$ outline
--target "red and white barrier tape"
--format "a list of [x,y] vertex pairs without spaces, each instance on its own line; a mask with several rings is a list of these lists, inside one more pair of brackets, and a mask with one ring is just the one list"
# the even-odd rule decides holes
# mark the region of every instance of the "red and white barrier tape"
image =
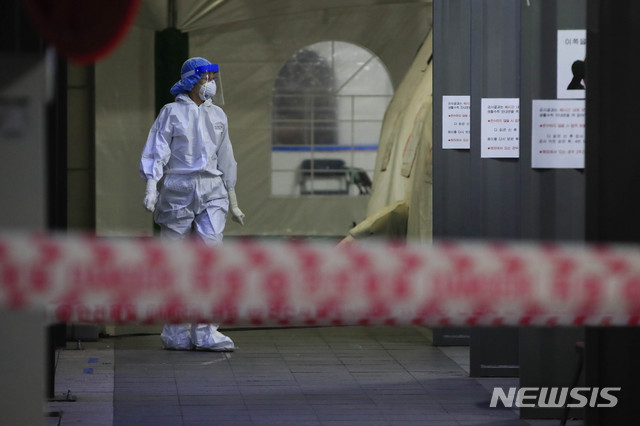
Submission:
[[378,242],[355,243],[339,247],[325,244],[296,242],[229,242],[221,247],[207,247],[196,241],[171,243],[152,239],[117,240],[76,236],[22,235],[0,235],[0,309],[43,309],[51,321],[101,323],[217,322],[227,325],[447,325],[640,325],[640,251],[639,247],[476,243],[443,243],[431,245],[393,244]]

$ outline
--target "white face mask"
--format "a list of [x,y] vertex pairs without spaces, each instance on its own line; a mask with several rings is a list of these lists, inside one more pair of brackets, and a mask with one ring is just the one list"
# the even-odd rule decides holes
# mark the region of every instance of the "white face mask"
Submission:
[[201,100],[205,101],[215,96],[217,89],[216,84],[214,80],[207,80],[200,88],[199,92],[199,96]]

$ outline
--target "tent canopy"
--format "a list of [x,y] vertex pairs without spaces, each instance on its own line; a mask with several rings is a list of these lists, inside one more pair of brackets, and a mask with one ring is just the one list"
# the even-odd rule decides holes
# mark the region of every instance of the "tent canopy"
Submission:
[[417,0],[273,0],[268,2],[255,0],[188,0],[172,1],[144,0],[141,5],[136,21],[118,49],[96,65],[96,221],[98,233],[105,235],[125,235],[150,234],[153,229],[152,217],[140,207],[145,185],[138,175],[138,165],[142,148],[155,117],[154,92],[154,37],[156,32],[173,26],[189,36],[189,56],[203,56],[220,65],[225,93],[225,110],[229,119],[229,132],[238,165],[238,183],[236,188],[240,206],[247,216],[244,228],[228,221],[225,235],[321,236],[342,237],[356,224],[366,218],[370,196],[318,195],[292,197],[274,196],[272,190],[272,94],[277,77],[284,64],[299,50],[320,42],[335,41],[353,44],[375,55],[385,67],[394,90],[399,87],[431,29],[431,1]]

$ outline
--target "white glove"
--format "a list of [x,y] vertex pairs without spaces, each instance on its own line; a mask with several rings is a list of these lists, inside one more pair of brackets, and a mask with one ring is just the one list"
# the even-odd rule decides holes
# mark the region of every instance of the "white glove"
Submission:
[[157,181],[153,179],[148,179],[146,185],[146,191],[144,201],[144,206],[149,212],[153,212],[155,209],[159,194],[157,188]]
[[232,214],[232,219],[238,223],[244,226],[244,218],[245,216],[243,212],[239,209],[237,201],[237,197],[234,189],[228,190],[230,206],[230,210]]

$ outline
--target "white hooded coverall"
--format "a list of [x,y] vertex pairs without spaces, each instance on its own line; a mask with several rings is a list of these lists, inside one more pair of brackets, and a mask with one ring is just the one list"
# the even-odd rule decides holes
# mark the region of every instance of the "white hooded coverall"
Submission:
[[237,177],[237,167],[228,133],[228,122],[225,112],[209,99],[199,106],[185,92],[177,96],[176,101],[163,106],[149,133],[141,158],[140,173],[143,178],[159,181],[159,196],[154,213],[154,219],[161,228],[163,238],[182,239],[193,230],[208,244],[221,243],[229,204],[227,191],[235,188]]
[[[150,131],[142,153],[140,168],[141,177],[158,181],[159,196],[154,212],[154,220],[161,228],[161,237],[174,240],[187,237],[193,230],[207,244],[221,244],[229,205],[228,191],[234,189],[237,178],[237,167],[228,133],[228,122],[225,112],[209,99],[199,106],[185,93],[177,95],[176,101],[163,106]],[[231,339],[218,331],[216,324],[175,324],[164,326],[161,336],[166,349],[191,349],[195,347],[213,350],[233,350],[234,344]]]

